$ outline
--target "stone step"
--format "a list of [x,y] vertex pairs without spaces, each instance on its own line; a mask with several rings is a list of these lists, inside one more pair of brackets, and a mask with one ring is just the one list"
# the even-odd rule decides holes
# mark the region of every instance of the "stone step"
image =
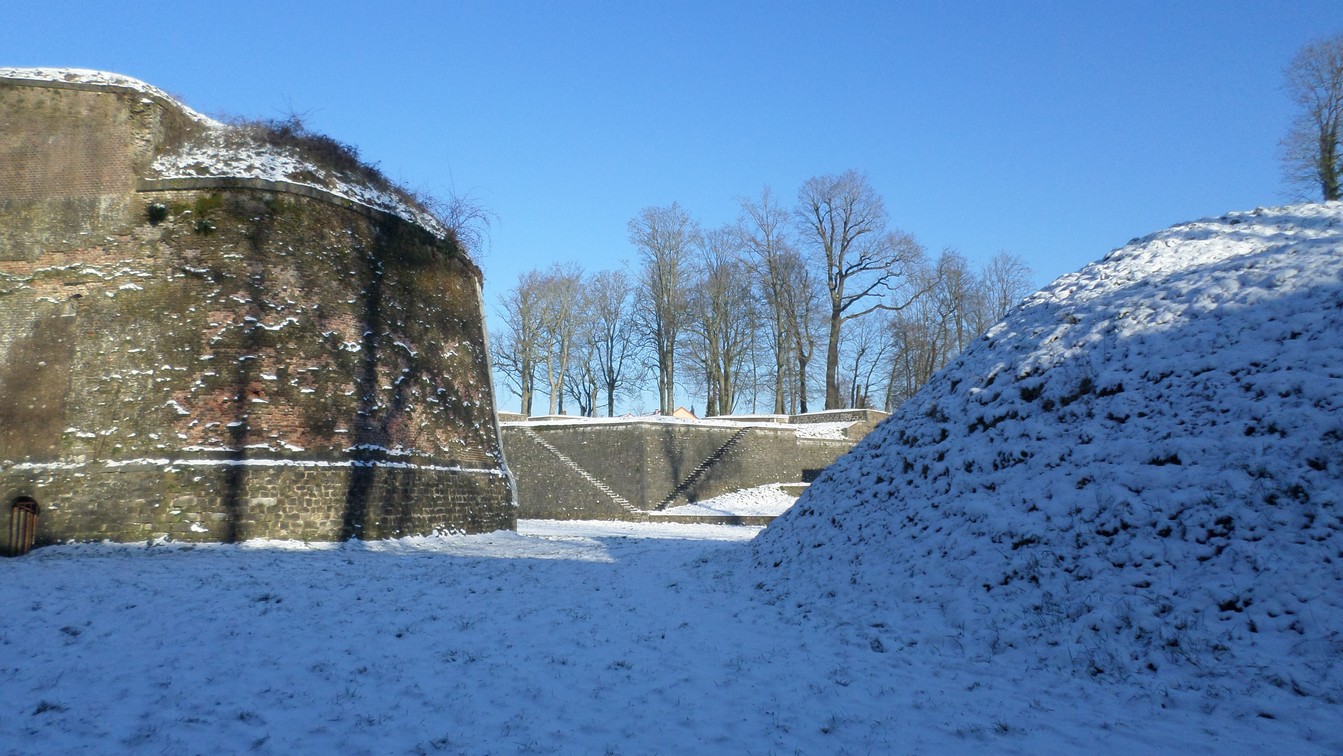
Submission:
[[662,500],[655,509],[659,511],[663,510],[692,487],[705,472],[725,456],[731,448],[737,444],[748,432],[750,428],[743,428],[735,433],[731,438],[712,454],[693,469],[689,475],[679,484],[672,491],[667,497]]

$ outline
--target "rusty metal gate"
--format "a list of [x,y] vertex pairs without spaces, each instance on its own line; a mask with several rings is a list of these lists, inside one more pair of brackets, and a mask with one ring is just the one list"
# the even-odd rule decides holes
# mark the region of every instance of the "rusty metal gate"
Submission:
[[37,502],[27,497],[21,497],[13,502],[10,509],[9,526],[9,536],[6,546],[5,556],[20,556],[28,553],[34,544],[37,530],[39,512]]

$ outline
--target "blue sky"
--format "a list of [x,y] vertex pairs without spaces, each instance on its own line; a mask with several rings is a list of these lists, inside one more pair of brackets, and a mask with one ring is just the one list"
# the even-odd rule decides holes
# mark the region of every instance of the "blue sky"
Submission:
[[625,225],[642,207],[679,202],[709,227],[735,219],[738,198],[769,186],[789,203],[806,178],[853,168],[865,172],[884,197],[894,225],[914,234],[933,252],[952,246],[977,263],[1004,249],[1028,259],[1040,285],[1098,258],[1115,246],[1173,223],[1288,200],[1276,160],[1277,143],[1292,116],[1281,73],[1294,51],[1311,39],[1343,31],[1343,4],[1328,2],[734,2],[331,2],[121,3],[18,0],[7,5],[0,35],[0,65],[92,67],[134,76],[167,90],[202,112],[268,118],[303,112],[316,129],[353,145],[397,181],[435,193],[470,192],[500,216],[484,259],[487,307],[525,270],[572,260],[594,271],[634,259]]

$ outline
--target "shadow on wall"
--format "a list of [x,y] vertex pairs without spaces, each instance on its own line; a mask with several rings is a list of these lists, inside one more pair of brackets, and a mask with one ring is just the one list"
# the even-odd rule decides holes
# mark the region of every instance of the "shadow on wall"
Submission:
[[[395,426],[406,419],[411,384],[424,368],[414,351],[386,349],[388,326],[396,319],[388,315],[385,275],[386,261],[416,241],[406,237],[419,231],[397,223],[378,224],[371,245],[357,245],[346,253],[359,283],[360,297],[356,326],[361,334],[358,362],[353,377],[356,398],[352,417],[331,418],[334,428],[343,424],[351,430],[351,443],[342,456],[350,464],[337,535],[341,541],[361,537],[377,523],[374,537],[410,531],[413,525],[415,470],[399,467],[393,476],[386,476],[387,450],[395,446]],[[250,446],[267,447],[269,439],[261,438],[249,420],[262,370],[259,360],[249,357],[263,352],[269,345],[265,330],[255,324],[263,319],[262,305],[276,293],[268,275],[271,266],[262,261],[273,258],[272,240],[284,237],[275,231],[276,213],[256,212],[243,215],[252,221],[244,236],[247,250],[241,288],[249,302],[247,316],[255,321],[245,330],[232,380],[234,409],[228,428],[229,462],[224,480],[223,503],[226,520],[225,542],[236,542],[250,536],[242,527],[249,499],[247,462]],[[393,382],[391,396],[383,400],[380,376],[390,372],[401,377]],[[333,415],[342,415],[337,403],[327,403]]]
[[[408,397],[409,375],[418,375],[421,369],[417,354],[412,353],[403,367],[401,377],[393,383],[391,400],[385,408],[378,400],[380,364],[383,360],[383,336],[385,329],[385,262],[406,232],[402,224],[392,224],[376,235],[372,248],[354,251],[364,263],[363,282],[361,360],[356,382],[358,406],[354,420],[355,442],[350,459],[352,464],[339,537],[341,541],[361,537],[368,522],[377,476],[377,463],[385,458],[386,452],[393,444],[393,424],[405,414]],[[399,534],[411,528],[412,504],[410,497],[414,472],[408,469],[402,477],[401,485],[384,487],[379,520]]]

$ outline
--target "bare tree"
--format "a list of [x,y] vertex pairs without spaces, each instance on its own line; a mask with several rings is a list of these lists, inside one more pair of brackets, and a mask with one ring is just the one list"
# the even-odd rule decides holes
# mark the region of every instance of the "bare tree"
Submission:
[[928,293],[932,298],[937,313],[940,330],[939,338],[948,354],[958,354],[979,331],[975,327],[979,319],[979,300],[982,289],[967,260],[953,249],[946,248],[937,261],[933,279],[928,282]]
[[788,267],[798,261],[787,235],[788,211],[776,203],[769,188],[764,188],[758,200],[739,199],[741,210],[738,223],[750,264],[762,297],[765,342],[773,358],[773,412],[780,415],[786,411],[786,386],[795,348],[788,322],[787,301],[791,272]]
[[851,328],[845,330],[841,347],[843,371],[841,375],[841,388],[846,391],[848,406],[862,408],[873,407],[873,394],[881,389],[877,371],[886,367],[888,351],[894,346],[890,334],[889,317],[882,318],[883,313],[877,312],[874,316],[857,320]]
[[595,417],[600,393],[595,350],[595,341],[584,331],[590,321],[580,324],[580,334],[571,351],[565,384],[565,393],[576,405],[580,416]]
[[700,369],[706,396],[705,415],[710,416],[731,414],[735,408],[753,339],[756,319],[753,304],[750,272],[738,254],[739,235],[735,228],[723,228],[703,233],[700,238],[699,274],[692,289],[685,332],[689,355]]
[[607,416],[614,416],[616,397],[635,388],[644,376],[640,366],[640,354],[637,330],[632,310],[637,290],[636,284],[625,270],[601,271],[590,279],[587,286],[590,306],[588,327],[590,331],[594,369],[599,387],[605,394]]
[[980,277],[983,290],[983,300],[985,309],[982,321],[976,324],[976,332],[981,333],[1006,316],[1007,312],[1033,290],[1033,272],[1027,263],[1020,257],[1001,250],[989,262],[984,268]]
[[911,274],[924,293],[891,318],[888,327],[892,347],[889,353],[890,369],[885,399],[885,410],[891,411],[914,394],[948,358],[947,330],[946,323],[949,314],[942,307],[947,298],[936,295],[935,290],[939,283],[938,272],[935,267],[925,263],[918,266]]
[[664,208],[647,207],[628,223],[630,242],[639,252],[642,263],[640,284],[645,306],[641,313],[647,336],[651,344],[656,367],[660,410],[669,415],[675,407],[676,350],[686,308],[686,287],[689,270],[690,251],[699,233],[697,223],[676,203]]
[[810,366],[817,346],[819,323],[822,312],[822,298],[821,287],[817,277],[797,253],[790,253],[783,267],[786,272],[785,296],[783,300],[786,326],[791,343],[794,362],[793,384],[797,391],[790,399],[789,409],[797,408],[802,414],[809,411],[808,399],[810,394],[808,380]]
[[1297,53],[1286,70],[1288,92],[1301,110],[1281,145],[1284,165],[1289,183],[1302,188],[1318,188],[1326,202],[1340,199],[1340,178],[1343,174],[1343,149],[1340,144],[1340,137],[1343,133],[1343,33],[1308,44]]
[[543,356],[549,390],[549,414],[564,414],[565,385],[572,351],[577,337],[579,325],[583,319],[582,270],[575,264],[555,264],[542,278],[542,292],[538,314],[544,349]]
[[863,175],[851,170],[841,174],[814,177],[805,182],[799,193],[796,214],[803,242],[825,271],[825,283],[829,299],[825,408],[841,408],[843,400],[838,384],[840,339],[842,324],[880,309],[895,311],[905,306],[918,292],[900,292],[908,267],[922,256],[922,249],[913,236],[900,231],[888,232],[884,202]]
[[534,270],[520,274],[516,286],[508,291],[503,298],[501,313],[505,328],[493,342],[494,364],[516,391],[521,401],[521,413],[526,416],[531,415],[537,369],[543,352],[540,316],[543,285],[543,275]]
[[922,264],[911,271],[914,287],[924,292],[893,318],[886,329],[890,345],[885,404],[888,411],[907,399],[979,335],[1003,317],[1012,306],[1031,290],[1031,271],[1021,259],[1005,253],[999,253],[977,274],[971,270],[965,259],[953,250],[947,249],[933,266]]

